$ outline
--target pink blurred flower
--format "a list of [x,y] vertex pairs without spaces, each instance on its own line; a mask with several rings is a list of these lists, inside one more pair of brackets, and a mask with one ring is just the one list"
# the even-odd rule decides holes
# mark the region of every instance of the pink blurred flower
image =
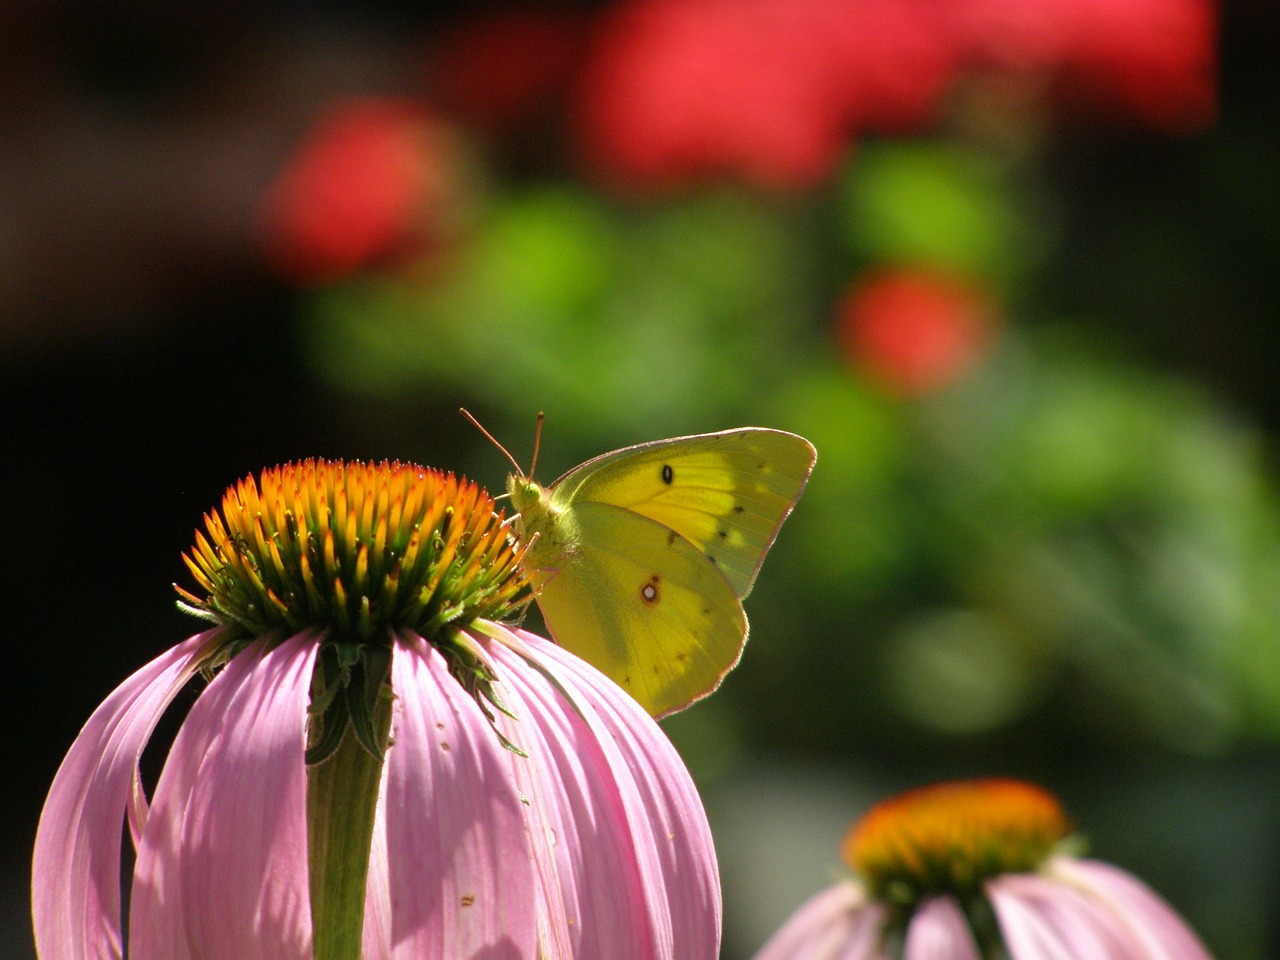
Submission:
[[872,273],[853,284],[838,310],[838,333],[841,349],[849,363],[895,391],[907,395],[922,395],[952,383],[973,365],[991,343],[995,313],[987,297],[971,283],[924,268],[901,268]]
[[447,129],[418,106],[405,100],[371,98],[339,101],[325,111],[264,194],[259,215],[262,242],[268,262],[286,279],[307,285],[332,282],[361,267],[409,255],[447,232],[457,201],[459,163]]
[[1210,955],[1181,918],[1145,884],[1115,866],[1054,851],[1070,830],[1056,800],[1040,789],[1014,780],[947,783],[910,792],[877,805],[852,831],[845,845],[845,857],[860,875],[822,891],[798,909],[756,954],[754,960],[973,960],[996,955],[1023,960],[1210,960]]
[[[416,467],[309,462],[244,480],[224,498],[222,516],[211,513],[188,563],[209,595],[186,600],[225,622],[161,654],[118,687],[90,718],[55,776],[37,834],[33,868],[33,916],[41,960],[122,957],[120,829],[127,820],[134,847],[127,955],[133,960],[311,958],[315,891],[309,878],[310,752],[333,731],[364,743],[369,731],[362,709],[393,697],[364,880],[362,954],[364,958],[715,958],[720,921],[718,877],[709,830],[693,785],[672,746],[640,706],[595,670],[542,638],[487,619],[510,608],[524,583],[513,546],[489,496],[468,483]],[[190,679],[224,662],[185,717],[148,804],[137,765],[160,715]]]

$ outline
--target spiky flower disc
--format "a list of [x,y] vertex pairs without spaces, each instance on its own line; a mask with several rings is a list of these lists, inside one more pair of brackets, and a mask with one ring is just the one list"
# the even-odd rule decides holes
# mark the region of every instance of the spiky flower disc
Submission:
[[910,791],[876,805],[852,828],[844,843],[844,856],[877,896],[901,903],[913,903],[928,894],[954,894],[962,899],[976,892],[983,880],[1001,874],[1035,870],[1071,830],[1066,816],[1055,797],[1038,787],[1008,778],[945,783]]
[[501,619],[512,611],[527,583],[519,567],[519,549],[508,535],[491,497],[474,483],[434,470],[399,462],[371,464],[313,459],[264,470],[257,480],[250,475],[227,490],[220,508],[205,515],[206,535],[197,531],[193,550],[183,557],[205,596],[178,589],[188,607],[219,622],[240,624],[251,635],[324,627],[355,641],[367,641],[400,627],[429,638],[478,618]]

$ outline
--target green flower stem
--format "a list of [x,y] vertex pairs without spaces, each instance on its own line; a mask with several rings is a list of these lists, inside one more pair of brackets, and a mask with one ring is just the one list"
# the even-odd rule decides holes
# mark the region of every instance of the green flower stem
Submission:
[[[310,894],[314,935],[313,960],[360,960],[366,885],[371,844],[383,762],[368,752],[349,728],[337,749],[324,761],[308,768],[307,802]],[[380,696],[374,709],[373,727],[384,755],[389,739],[392,698]]]

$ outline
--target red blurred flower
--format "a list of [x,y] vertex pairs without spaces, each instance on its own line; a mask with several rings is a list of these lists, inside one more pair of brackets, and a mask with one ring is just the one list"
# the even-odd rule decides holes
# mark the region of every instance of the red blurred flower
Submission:
[[511,8],[495,10],[461,22],[442,36],[431,51],[431,73],[437,99],[444,110],[487,129],[501,129],[516,125],[548,108],[558,94],[564,90],[581,57],[583,27],[581,17],[568,12],[540,9]]
[[830,38],[811,4],[763,0],[636,0],[622,5],[601,21],[583,76],[579,119],[585,151],[607,175],[642,184],[666,184],[708,174],[728,174],[769,186],[803,186],[817,182],[831,170],[844,146],[843,125],[827,86],[831,78]]
[[1074,5],[1068,0],[955,0],[948,8],[949,26],[967,57],[968,66],[1007,68],[1016,71],[1044,71],[1061,61],[1074,33]]
[[806,187],[825,178],[855,135],[865,131],[900,133],[921,130],[936,119],[960,71],[998,68],[1028,79],[1039,89],[1047,79],[1059,94],[1108,108],[1160,129],[1190,129],[1210,119],[1214,109],[1215,0],[624,0],[601,19],[583,70],[577,123],[586,155],[608,176],[642,185],[668,185],[707,175],[727,175],[770,186]]
[[266,254],[272,265],[291,281],[320,284],[335,280],[360,267],[415,248],[435,233],[446,213],[455,176],[444,130],[412,102],[390,99],[359,99],[333,103],[317,121],[311,131],[265,192],[260,209],[260,226]]
[[967,282],[923,269],[896,269],[873,274],[854,283],[840,307],[837,319],[839,342],[848,362],[904,395],[921,395],[950,384],[974,364],[992,339],[993,309],[987,297]]
[[830,67],[829,90],[846,132],[908,133],[923,130],[935,121],[955,77],[960,51],[936,0],[842,0],[838,2],[813,2],[813,10],[823,21],[820,34]]
[[1152,128],[1183,132],[1203,127],[1212,121],[1216,113],[1216,12],[1212,0],[1076,0],[1077,29],[1075,40],[1066,57],[1064,77],[1066,92],[1083,94],[1090,103],[1108,106]]
[[1186,131],[1210,122],[1216,109],[1216,5],[1214,0],[958,0],[953,6],[953,21],[959,44],[968,50],[971,64],[1037,72],[1051,80],[1058,99],[1096,112],[1100,107],[1159,129]]

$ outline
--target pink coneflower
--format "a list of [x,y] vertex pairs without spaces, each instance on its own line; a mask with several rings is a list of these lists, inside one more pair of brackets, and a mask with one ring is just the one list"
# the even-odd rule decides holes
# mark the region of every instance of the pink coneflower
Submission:
[[1109,864],[1070,855],[1060,847],[1071,828],[1056,799],[1041,789],[1012,779],[946,783],[909,792],[874,806],[847,836],[843,853],[858,877],[826,889],[804,904],[757,953],[754,960],[1142,960],[1210,960],[1207,951],[1174,910],[1135,877]]
[[[86,723],[54,780],[39,826],[33,864],[33,915],[41,960],[120,957],[126,953],[122,922],[121,837],[126,822],[132,839],[127,947],[129,960],[373,958],[715,958],[720,924],[718,876],[708,826],[692,782],[669,742],[641,707],[596,671],[538,636],[500,624],[523,600],[520,554],[488,495],[471,483],[416,466],[309,461],[262,472],[231,487],[187,559],[200,590],[182,593],[188,606],[218,622],[147,664],[115,690]],[[197,672],[209,679],[181,726],[148,803],[137,763],[162,711]]]

